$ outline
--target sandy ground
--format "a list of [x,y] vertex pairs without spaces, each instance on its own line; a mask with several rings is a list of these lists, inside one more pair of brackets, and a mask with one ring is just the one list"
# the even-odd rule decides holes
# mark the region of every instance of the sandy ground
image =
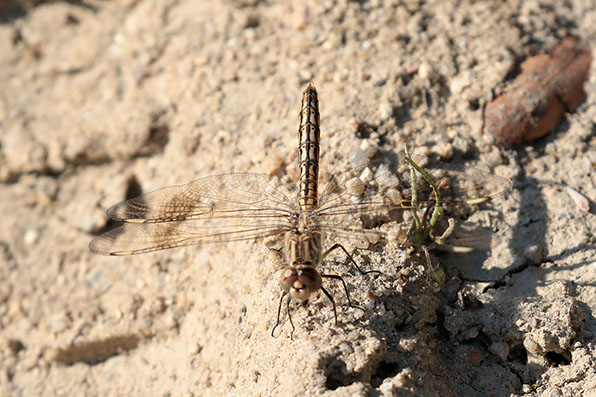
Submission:
[[[593,1],[427,2],[386,0],[281,2],[250,0],[220,1],[94,0],[45,3],[1,10],[0,43],[0,396],[96,396],[303,395],[580,396],[596,396],[596,287],[594,212],[583,213],[565,192],[565,184],[596,199],[595,148],[596,75],[589,74],[586,101],[545,139],[508,150],[494,147],[481,138],[482,106],[511,77],[524,57],[546,50],[568,35],[581,36],[593,51],[596,25],[596,5]],[[321,98],[323,158],[331,171],[366,140],[389,152],[400,152],[406,142],[417,151],[455,164],[472,165],[512,179],[514,190],[499,200],[475,209],[464,224],[489,232],[491,248],[468,255],[436,255],[447,275],[442,285],[431,287],[416,254],[390,247],[356,251],[355,259],[365,267],[383,271],[381,276],[358,276],[338,254],[324,264],[331,272],[345,274],[352,296],[366,311],[347,308],[340,288],[330,287],[337,298],[340,323],[335,325],[329,300],[320,293],[306,305],[294,305],[295,338],[285,316],[275,338],[269,336],[276,319],[281,267],[269,245],[261,241],[187,248],[132,257],[101,257],[88,252],[88,241],[108,226],[104,210],[128,196],[212,174],[235,171],[295,173],[297,113],[302,89],[313,78]]]

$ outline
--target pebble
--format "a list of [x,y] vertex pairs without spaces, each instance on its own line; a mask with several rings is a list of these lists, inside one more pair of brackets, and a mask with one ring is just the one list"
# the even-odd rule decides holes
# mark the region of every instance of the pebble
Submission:
[[383,383],[379,386],[380,393],[384,396],[391,396],[395,395],[395,386],[391,380],[389,379],[385,379]]
[[36,231],[38,230],[31,229],[27,230],[24,236],[24,240],[25,244],[30,245],[32,245],[37,242],[39,237],[39,233]]
[[393,114],[393,107],[391,103],[389,102],[383,102],[379,107],[378,112],[381,119],[389,119]]
[[391,189],[387,191],[385,196],[389,199],[391,203],[398,204],[402,201],[402,197],[400,193],[395,189]]
[[356,149],[348,154],[348,160],[350,164],[352,167],[357,169],[362,167],[367,162],[367,158],[366,155],[362,149]]
[[534,264],[538,264],[541,263],[545,256],[544,253],[544,248],[540,245],[534,244],[536,245],[531,245],[525,248],[524,253],[524,258],[528,261]]
[[450,160],[453,156],[454,155],[454,151],[453,147],[450,143],[444,142],[440,142],[435,145],[434,146],[431,150],[439,155],[442,161],[446,161]]
[[309,8],[305,5],[301,5],[296,8],[292,14],[292,18],[291,25],[292,29],[297,30],[301,30],[307,25],[309,14]]
[[509,346],[506,342],[502,341],[496,341],[491,344],[488,349],[489,351],[499,357],[501,360],[506,361],[509,354]]
[[524,340],[523,343],[524,348],[529,352],[533,354],[539,355],[543,355],[544,353],[543,349],[540,347],[541,346],[534,341],[533,341],[529,335],[527,335]]
[[366,139],[361,142],[360,148],[364,153],[366,157],[370,159],[371,158],[375,155],[378,149],[378,147],[375,142],[369,139]]
[[567,193],[574,202],[582,211],[586,212],[590,212],[590,203],[588,199],[583,195],[574,189],[570,187],[566,187],[566,191]]
[[370,182],[373,178],[373,174],[371,170],[367,167],[362,172],[359,178],[362,182],[366,183]]
[[430,80],[434,79],[436,75],[436,71],[435,71],[433,66],[428,63],[424,62],[423,61],[418,68],[418,76],[422,79],[426,80]]

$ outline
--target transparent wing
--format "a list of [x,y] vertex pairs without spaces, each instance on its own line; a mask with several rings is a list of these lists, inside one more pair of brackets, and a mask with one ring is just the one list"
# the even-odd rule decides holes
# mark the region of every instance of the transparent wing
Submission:
[[110,218],[119,221],[134,223],[155,223],[199,219],[251,219],[276,218],[280,216],[289,214],[293,209],[291,205],[296,199],[296,195],[289,184],[277,178],[266,174],[246,173],[231,173],[205,177],[184,185],[166,187],[120,203],[108,209],[107,214]]
[[287,224],[246,227],[246,225],[207,226],[203,223],[199,223],[195,220],[188,221],[178,221],[163,223],[126,223],[97,237],[91,241],[90,246],[91,251],[98,254],[123,256],[138,254],[184,246],[223,242],[247,240],[272,236],[284,233],[289,228]]
[[[412,180],[409,167],[404,154],[390,156],[386,155],[377,160],[365,161],[350,161],[338,175],[329,180],[321,190],[318,214],[324,216],[342,215],[348,213],[361,213],[412,208]],[[485,202],[496,198],[511,190],[512,183],[509,179],[471,167],[439,163],[426,165],[422,159],[413,159],[424,169],[438,186],[444,207]],[[418,202],[420,206],[434,205],[436,198],[430,185],[417,172],[417,186]]]
[[[329,237],[359,239],[377,239],[384,236],[384,232],[362,228],[362,215],[372,219],[376,217],[387,217],[391,214],[399,216],[401,211],[415,208],[412,199],[412,180],[409,166],[404,155],[385,155],[379,159],[371,161],[358,161],[358,157],[350,159],[349,165],[326,185],[321,191],[320,208],[314,212],[319,226]],[[440,163],[427,165],[420,159],[413,159],[426,171],[437,186],[441,195],[442,208],[485,202],[497,198],[511,189],[511,182],[506,178],[474,168]],[[433,207],[436,202],[436,197],[430,186],[418,172],[416,182],[419,208]]]
[[267,174],[233,173],[204,177],[188,184],[163,188],[113,206],[107,212],[108,216],[115,220],[125,222],[123,226],[107,232],[95,238],[90,244],[90,248],[94,253],[112,255],[129,255],[190,245],[261,238],[282,233],[289,227],[288,217],[295,213],[295,208],[291,205],[297,201],[293,185]]

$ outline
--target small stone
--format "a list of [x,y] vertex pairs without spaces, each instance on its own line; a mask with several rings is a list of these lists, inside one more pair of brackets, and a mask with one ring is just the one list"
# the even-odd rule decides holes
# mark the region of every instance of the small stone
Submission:
[[382,119],[388,119],[392,116],[393,112],[393,107],[391,103],[389,102],[383,102],[379,107],[378,111],[381,118]]
[[491,170],[496,167],[503,164],[503,159],[500,152],[497,148],[493,146],[494,150],[490,150],[492,151],[484,158],[484,161]]
[[452,95],[459,95],[463,92],[465,88],[469,87],[470,83],[470,71],[465,71],[459,76],[451,79],[449,86],[450,91]]
[[386,192],[385,197],[393,204],[397,204],[401,203],[403,198],[402,197],[400,193],[395,189],[391,189]]
[[291,27],[295,30],[302,30],[306,25],[308,21],[309,13],[309,8],[305,5],[301,5],[296,8],[292,14]]
[[590,203],[588,199],[583,195],[574,189],[570,187],[566,188],[567,193],[574,202],[582,211],[586,212],[590,212]]
[[501,360],[506,361],[509,354],[509,346],[506,342],[502,341],[496,341],[491,344],[488,349],[489,351],[499,357]]
[[544,351],[539,344],[534,341],[530,336],[531,335],[526,335],[526,336],[523,342],[524,348],[529,352],[536,355],[544,355],[545,353]]
[[32,245],[37,242],[39,237],[39,233],[37,231],[33,229],[28,229],[30,230],[27,230],[24,236],[24,241],[26,245]]
[[9,349],[11,354],[15,357],[20,351],[25,349],[24,345],[20,340],[16,339],[9,339],[7,343]]
[[361,142],[360,148],[364,153],[366,157],[370,159],[371,158],[375,155],[378,149],[378,147],[375,142],[372,141],[368,139],[366,139]]
[[475,347],[476,346],[462,344],[456,349],[457,355],[462,362],[467,365],[477,366],[481,364],[486,358],[486,354],[481,350]]
[[433,66],[428,63],[424,62],[419,66],[418,71],[418,76],[422,79],[426,80],[430,80],[434,79],[436,75],[436,71],[435,71]]
[[370,182],[373,178],[373,173],[367,166],[362,172],[359,179],[364,183],[366,183]]
[[379,392],[380,390],[382,396],[393,396],[395,391],[395,386],[391,380],[389,379],[385,379],[383,383],[379,386]]
[[348,160],[353,168],[358,169],[362,167],[367,162],[367,158],[363,150],[361,149],[356,149],[348,154]]
[[530,246],[526,247],[524,251],[524,257],[527,261],[532,263],[533,264],[540,264],[544,258],[544,248],[540,245],[535,244]]
[[403,370],[393,378],[393,382],[396,387],[402,388],[411,387],[414,381],[415,376],[410,368],[406,368]]
[[388,241],[395,242],[399,240],[401,236],[402,232],[401,228],[397,224],[393,226],[392,226],[387,233],[386,237]]
[[[262,166],[264,170],[267,174],[272,175],[278,176],[282,175],[285,169],[286,164],[283,158],[277,153],[269,154],[264,160],[263,158]],[[259,162],[254,162],[257,163]]]
[[167,313],[169,314],[165,315],[164,320],[165,327],[168,329],[173,329],[177,327],[178,327],[179,324],[177,320],[172,313]]
[[446,161],[450,160],[453,156],[454,154],[454,150],[452,145],[446,142],[441,142],[434,145],[434,146],[431,150],[439,155],[442,161]]
[[370,232],[366,234],[366,238],[371,246],[377,244],[380,238],[380,237],[378,233]]
[[417,338],[413,337],[411,338],[402,338],[398,343],[397,350],[401,352],[409,352],[414,351],[416,346],[418,345],[419,341]]

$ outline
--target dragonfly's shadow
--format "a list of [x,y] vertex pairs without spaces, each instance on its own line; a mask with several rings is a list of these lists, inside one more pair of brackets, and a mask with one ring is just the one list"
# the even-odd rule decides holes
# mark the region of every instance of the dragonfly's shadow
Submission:
[[[124,196],[124,200],[129,200],[143,195],[143,189],[140,183],[134,174],[127,179],[126,188]],[[105,224],[101,227],[91,232],[92,235],[97,236],[108,232],[122,225],[122,223],[114,220],[110,218],[108,218]]]
[[468,222],[460,222],[451,236],[446,240],[444,245],[437,246],[433,253],[439,257],[439,261],[445,264],[449,270],[458,274],[465,279],[482,280],[489,280],[491,276],[491,270],[482,268],[482,264],[485,263],[491,254],[491,247],[495,242],[495,236],[493,230],[488,226],[483,226]]

